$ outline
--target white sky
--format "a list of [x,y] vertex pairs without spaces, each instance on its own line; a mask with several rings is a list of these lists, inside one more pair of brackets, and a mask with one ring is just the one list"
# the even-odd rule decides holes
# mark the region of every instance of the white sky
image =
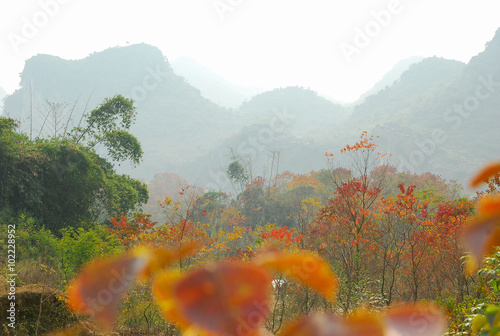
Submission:
[[[80,59],[95,51],[100,51],[114,46],[144,42],[159,47],[169,60],[182,56],[191,57],[223,77],[236,84],[253,85],[269,89],[293,85],[308,87],[323,95],[344,101],[353,101],[376,82],[400,60],[413,56],[436,56],[468,62],[471,57],[481,52],[500,26],[500,0],[351,0],[156,0],[103,0],[0,0],[0,85],[10,94],[18,87],[20,73],[23,69],[25,60],[37,54],[50,54],[69,59]],[[344,43],[353,45],[356,29],[366,30],[367,25],[373,29],[368,45],[352,56],[352,61],[348,63],[339,46]],[[383,27],[376,25],[372,12],[394,8],[389,22]],[[230,9],[220,15],[214,8],[215,3]],[[26,28],[31,23],[39,26],[35,33]],[[10,42],[14,38],[18,38],[17,48]]]

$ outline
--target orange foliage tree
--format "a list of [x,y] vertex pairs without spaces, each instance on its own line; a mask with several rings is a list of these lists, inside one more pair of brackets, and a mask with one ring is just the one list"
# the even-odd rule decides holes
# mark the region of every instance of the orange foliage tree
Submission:
[[[340,302],[344,311],[350,311],[362,300],[366,300],[364,288],[366,288],[366,267],[372,255],[371,251],[374,242],[373,231],[373,222],[371,214],[374,205],[384,185],[384,172],[389,166],[381,161],[388,155],[377,152],[377,146],[371,137],[364,131],[359,141],[352,145],[348,145],[340,150],[341,154],[349,156],[350,170],[334,168],[333,154],[325,153],[332,167],[331,172],[331,179],[334,190],[334,194],[318,216],[312,234],[316,246],[328,246],[328,249],[319,249],[320,253],[332,263],[340,273],[343,285],[340,292],[341,298]],[[372,179],[371,174],[376,168],[378,173],[376,180]]]
[[[433,251],[432,246],[434,242],[433,225],[428,212],[428,201],[419,201],[414,194],[415,186],[410,186],[406,188],[402,184],[398,185],[400,192],[395,200],[391,197],[382,199],[379,205],[379,212],[377,230],[380,234],[376,244],[380,249],[379,260],[381,284],[380,289],[381,296],[387,304],[391,303],[396,289],[399,300],[416,302],[424,282],[435,270],[430,267]],[[395,286],[397,283],[404,283],[405,286]]]

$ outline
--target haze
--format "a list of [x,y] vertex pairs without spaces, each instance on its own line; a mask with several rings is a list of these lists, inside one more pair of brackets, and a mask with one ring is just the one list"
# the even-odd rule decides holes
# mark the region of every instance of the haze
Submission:
[[[476,1],[387,1],[358,1],[348,2],[317,0],[307,1],[220,0],[151,1],[70,1],[43,0],[17,2],[5,1],[0,4],[1,45],[0,86],[9,94],[18,88],[19,74],[23,69],[25,60],[37,54],[48,54],[67,59],[79,59],[111,47],[144,42],[158,47],[170,61],[183,56],[192,58],[234,84],[256,86],[268,90],[273,88],[298,85],[307,87],[326,97],[345,102],[353,101],[370,88],[400,60],[414,56],[435,56],[467,62],[473,56],[484,50],[484,43],[491,39],[499,25],[500,2],[492,0]],[[368,41],[359,49],[354,43],[359,30],[365,31],[372,28]],[[35,23],[35,18],[39,19],[37,30],[27,37],[22,34],[26,22]],[[347,58],[341,50],[342,43],[355,46],[358,51]],[[48,20],[44,21],[43,8],[51,8]],[[382,15],[388,12],[390,17]]]

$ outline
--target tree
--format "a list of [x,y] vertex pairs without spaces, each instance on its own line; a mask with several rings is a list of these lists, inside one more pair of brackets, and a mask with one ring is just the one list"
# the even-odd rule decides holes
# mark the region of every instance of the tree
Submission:
[[235,190],[238,195],[243,192],[245,186],[249,181],[249,177],[248,173],[242,163],[239,160],[235,159],[227,166],[226,173]]
[[72,131],[74,140],[77,144],[86,140],[88,147],[92,148],[98,144],[104,145],[110,158],[114,161],[120,162],[125,160],[129,160],[136,165],[140,162],[143,154],[139,141],[131,134],[127,132],[136,118],[136,111],[132,100],[119,95],[109,99],[108,97],[99,107],[91,111],[86,120],[87,126],[83,128],[76,128]]
[[29,140],[27,136],[14,132],[19,124],[15,119],[0,117],[0,208],[11,207],[15,210],[22,205],[15,201],[23,199],[26,206],[35,207],[42,202],[42,190],[37,180],[37,176],[39,172],[39,165],[48,159],[42,156],[39,152],[35,150],[35,144]]
[[[431,262],[434,258],[432,245],[436,236],[432,233],[433,227],[429,214],[427,210],[429,202],[418,200],[414,193],[416,186],[410,186],[405,188],[403,184],[399,184],[400,193],[396,199],[389,197],[381,200],[381,212],[379,228],[381,235],[377,241],[382,253],[381,268],[381,275],[382,280],[380,290],[386,304],[390,304],[396,291],[400,300],[416,302],[420,297],[424,281],[429,278],[436,269],[432,269],[433,263]],[[398,283],[405,283],[407,286],[394,286]]]
[[[317,239],[316,246],[328,246],[328,249],[320,249],[319,252],[328,260],[339,268],[340,277],[343,284],[340,291],[342,309],[347,312],[354,308],[366,293],[367,283],[362,283],[366,277],[367,268],[370,264],[371,258],[370,250],[373,245],[373,225],[372,210],[384,185],[385,172],[390,166],[381,162],[387,154],[376,153],[377,146],[372,137],[368,137],[367,133],[363,131],[360,141],[341,149],[341,153],[350,156],[350,169],[333,168],[333,154],[325,153],[332,167],[331,172],[331,181],[334,191],[334,195],[318,215],[313,233]],[[378,172],[377,179],[372,179],[371,175],[374,170]]]
[[[117,95],[112,99],[106,99],[102,105],[90,113],[87,127],[83,130],[77,128],[72,131],[72,136],[64,138],[57,135],[48,139],[40,139],[30,140],[27,136],[14,132],[18,122],[7,118],[0,118],[0,207],[30,214],[55,233],[66,226],[82,226],[120,214],[136,210],[136,205],[147,202],[148,194],[146,185],[125,175],[116,174],[111,163],[97,154],[93,147],[98,143],[105,143],[112,159],[117,160],[129,159],[134,163],[138,163],[143,152],[136,138],[126,132],[134,118],[135,112],[131,101]],[[84,144],[80,141],[85,138],[90,140]]]
[[[435,247],[439,249],[436,260],[437,265],[435,274],[440,278],[435,282],[439,281],[441,288],[448,289],[449,292],[455,292],[457,303],[461,303],[467,295],[473,294],[472,277],[465,272],[465,264],[463,260],[464,250],[460,237],[460,233],[465,226],[467,221],[471,218],[474,212],[474,205],[472,200],[463,198],[455,200],[442,202],[437,206],[433,220],[437,237]],[[438,293],[441,297],[443,294]]]

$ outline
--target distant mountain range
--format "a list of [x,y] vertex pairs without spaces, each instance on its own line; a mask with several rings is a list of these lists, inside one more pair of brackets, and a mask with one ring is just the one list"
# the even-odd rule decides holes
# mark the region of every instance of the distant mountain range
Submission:
[[427,58],[416,64],[411,65],[407,71],[403,72],[397,81],[381,90],[376,94],[367,97],[364,102],[356,105],[348,123],[350,129],[356,132],[360,132],[375,124],[397,123],[401,126],[410,127],[412,128],[426,121],[416,121],[408,117],[414,114],[416,105],[422,103],[425,98],[436,93],[445,86],[449,85],[455,81],[466,67],[466,64],[457,61],[453,61],[440,58],[433,57]]
[[[137,122],[132,131],[141,141],[145,154],[144,161],[138,168],[118,167],[122,172],[148,180],[156,173],[169,172],[178,174],[191,183],[208,186],[213,189],[230,188],[223,171],[233,155],[239,156],[251,164],[256,175],[271,174],[279,151],[279,171],[289,170],[299,173],[326,167],[323,152],[337,150],[356,139],[364,129],[377,136],[382,150],[392,153],[392,161],[399,169],[420,172],[429,171],[463,183],[475,169],[487,160],[498,158],[500,134],[498,130],[500,113],[500,29],[482,52],[466,64],[456,61],[433,57],[421,60],[414,58],[402,61],[353,106],[346,107],[321,97],[315,92],[301,87],[288,87],[255,94],[251,97],[236,87],[190,60],[176,60],[172,66],[157,48],[144,44],[112,48],[80,60],[70,61],[47,55],[38,55],[28,60],[21,75],[21,88],[5,99],[5,110],[11,116],[23,121],[24,132],[29,126],[28,119],[33,117],[33,134],[43,136],[50,132],[40,129],[47,114],[45,101],[67,103],[68,111],[75,105],[71,124],[75,125],[83,112],[95,107],[106,97],[122,94],[135,100],[138,112]],[[36,107],[32,112],[30,104]]]
[[256,95],[265,91],[264,89],[256,87],[244,86],[238,86],[231,83],[208,69],[191,58],[186,57],[183,57],[172,60],[171,64],[172,68],[175,73],[185,78],[188,83],[199,89],[202,96],[221,106],[231,108],[237,108],[245,101]]
[[388,72],[370,89],[361,95],[358,99],[353,105],[357,105],[363,103],[367,97],[371,96],[376,94],[387,87],[390,87],[394,82],[398,80],[405,71],[409,69],[410,66],[419,62],[425,58],[419,56],[415,56],[400,61]]
[[471,59],[468,64],[432,57],[410,67],[395,84],[373,96],[368,97],[364,103],[356,106],[346,126],[347,129],[359,131],[371,126],[384,142],[385,147],[394,154],[394,164],[402,170],[410,170],[418,172],[436,172],[447,178],[452,178],[464,183],[473,172],[486,161],[498,158],[500,147],[500,133],[498,127],[500,123],[500,52],[500,29],[487,45],[485,51]]

